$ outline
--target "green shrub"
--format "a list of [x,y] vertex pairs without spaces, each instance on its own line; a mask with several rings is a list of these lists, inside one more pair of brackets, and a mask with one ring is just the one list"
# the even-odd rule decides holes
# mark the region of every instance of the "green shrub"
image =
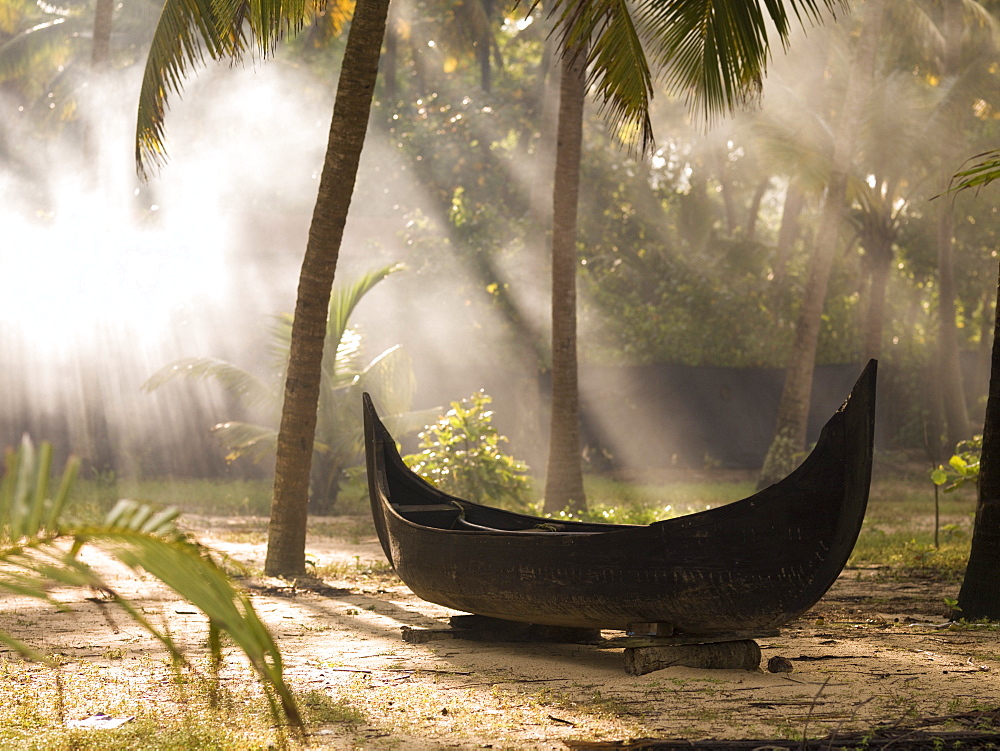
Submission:
[[527,464],[501,451],[501,443],[508,441],[492,425],[492,411],[487,408],[493,399],[481,390],[461,402],[452,402],[450,410],[435,423],[426,427],[420,434],[419,453],[406,456],[403,460],[418,474],[424,477],[449,494],[476,502],[522,509],[526,507],[532,496]]
[[931,471],[931,478],[935,485],[944,487],[944,492],[950,492],[970,482],[974,483],[978,481],[982,448],[982,435],[976,435],[971,439],[959,442],[947,466],[941,465]]

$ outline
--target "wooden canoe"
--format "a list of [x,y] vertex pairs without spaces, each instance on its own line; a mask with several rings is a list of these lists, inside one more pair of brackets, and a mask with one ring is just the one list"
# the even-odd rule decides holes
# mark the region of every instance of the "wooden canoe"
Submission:
[[382,548],[402,581],[420,598],[461,611],[506,620],[565,627],[624,629],[638,623],[658,623],[675,633],[705,635],[775,629],[816,604],[840,574],[857,540],[867,504],[872,466],[876,375],[876,362],[870,361],[843,407],[828,421],[808,458],[785,479],[741,501],[645,526],[562,522],[497,509],[444,494],[407,468],[367,394],[364,399],[366,457],[372,513]]

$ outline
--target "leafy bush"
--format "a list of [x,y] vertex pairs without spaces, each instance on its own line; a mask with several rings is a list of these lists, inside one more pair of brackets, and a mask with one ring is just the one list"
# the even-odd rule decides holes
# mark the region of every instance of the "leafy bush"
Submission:
[[979,477],[980,459],[982,448],[982,435],[976,435],[971,439],[959,442],[956,447],[955,453],[950,459],[947,466],[941,465],[931,471],[931,478],[935,485],[944,487],[944,492],[950,492],[970,482],[977,482]]
[[662,507],[651,507],[635,503],[618,505],[598,504],[577,512],[563,511],[551,515],[552,519],[571,521],[577,521],[597,523],[647,525],[676,516],[674,509],[669,505]]
[[530,500],[530,481],[527,464],[501,451],[500,445],[508,439],[499,434],[491,422],[493,411],[486,409],[493,399],[482,390],[461,402],[452,402],[450,410],[435,423],[426,427],[419,435],[419,452],[403,458],[413,470],[433,483],[445,492],[471,501],[524,509]]

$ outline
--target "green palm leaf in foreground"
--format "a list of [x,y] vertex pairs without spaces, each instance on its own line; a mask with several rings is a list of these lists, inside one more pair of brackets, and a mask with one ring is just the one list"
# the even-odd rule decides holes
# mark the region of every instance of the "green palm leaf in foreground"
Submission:
[[952,184],[947,192],[954,192],[974,188],[981,188],[1000,178],[1000,148],[979,154],[968,160],[976,162],[971,166],[958,172],[954,175]]
[[[65,607],[48,593],[53,586],[91,587],[104,593],[129,616],[162,643],[176,662],[185,663],[184,655],[167,632],[152,625],[134,605],[115,591],[102,575],[78,557],[85,546],[96,547],[131,569],[149,573],[207,615],[213,664],[221,660],[220,635],[225,634],[243,651],[262,681],[275,720],[301,729],[302,721],[290,690],[284,681],[282,659],[275,642],[245,594],[238,591],[204,546],[191,539],[176,527],[177,511],[170,509],[159,511],[132,501],[121,500],[100,523],[79,523],[68,519],[64,512],[66,498],[79,467],[78,460],[70,459],[57,492],[51,498],[48,491],[52,454],[51,445],[44,443],[37,450],[26,436],[18,450],[8,450],[0,486],[0,593],[37,599],[56,607]],[[28,644],[0,630],[0,641],[26,658],[46,662],[46,658]]]

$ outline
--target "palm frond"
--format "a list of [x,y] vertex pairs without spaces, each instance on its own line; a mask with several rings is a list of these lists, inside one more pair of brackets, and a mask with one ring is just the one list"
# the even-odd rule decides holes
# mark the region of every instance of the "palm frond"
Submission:
[[685,96],[692,110],[710,123],[719,113],[736,111],[759,94],[771,50],[768,34],[768,21],[772,22],[783,46],[787,44],[790,27],[790,10],[800,23],[821,21],[824,9],[833,14],[838,8],[846,10],[849,4],[843,0],[789,0],[785,2],[732,2],[728,0],[662,0],[645,4],[640,19],[651,36],[655,65],[664,72],[668,89]]
[[150,392],[179,377],[198,379],[213,379],[224,388],[237,396],[246,407],[268,406],[273,408],[280,402],[275,388],[265,383],[247,371],[229,362],[217,358],[195,357],[180,359],[163,367],[151,376],[142,386],[145,391]]
[[349,327],[344,330],[340,341],[336,348],[332,361],[328,359],[328,363],[332,362],[333,366],[330,371],[324,371],[324,377],[331,388],[338,388],[348,385],[356,372],[364,367],[363,360],[364,351],[363,338],[357,327]]
[[57,533],[60,519],[68,497],[70,488],[79,471],[80,461],[74,457],[68,459],[56,494],[50,497],[48,490],[52,456],[52,445],[44,442],[37,451],[29,436],[24,434],[18,450],[8,449],[5,458],[3,478],[0,482],[0,542],[16,543],[21,537],[37,537],[45,533]]
[[[161,642],[175,659],[183,659],[183,653],[164,630],[157,628],[125,597],[121,597],[97,571],[78,558],[84,546],[97,546],[131,569],[146,571],[171,588],[179,596],[201,610],[209,619],[211,640],[217,644],[219,632],[225,632],[244,653],[266,687],[274,718],[301,729],[302,721],[290,690],[284,680],[282,659],[276,644],[247,597],[236,589],[206,548],[178,530],[176,510],[159,510],[131,501],[120,501],[100,524],[75,524],[63,518],[64,498],[49,499],[47,474],[51,459],[51,448],[44,444],[37,453],[27,438],[17,451],[8,452],[0,488],[4,514],[0,519],[0,538],[6,543],[0,551],[0,590],[60,605],[48,592],[52,584],[93,587],[106,593],[138,624]],[[0,631],[0,641],[29,659],[44,659],[29,645]],[[67,493],[76,464],[69,463],[58,494]]]
[[[270,633],[260,619],[246,595],[236,590],[225,573],[213,560],[207,549],[178,532],[173,524],[147,515],[142,505],[129,501],[121,501],[112,519],[97,527],[81,527],[75,531],[75,535],[104,550],[132,569],[146,571],[172,589],[176,594],[202,611],[216,628],[227,634],[244,653],[265,683],[278,694],[283,711],[290,720],[300,722],[294,699],[282,676],[283,664],[280,652]],[[158,532],[149,531],[158,520]]]
[[332,291],[329,306],[322,367],[325,376],[335,382],[338,372],[342,372],[340,366],[350,353],[346,350],[341,354],[341,348],[348,328],[351,315],[361,300],[371,289],[388,276],[406,268],[401,264],[392,264],[364,273],[345,286],[335,285]]
[[952,193],[973,188],[979,189],[986,186],[1000,178],[1000,149],[996,149],[973,156],[966,163],[973,162],[972,166],[961,170],[955,174],[947,192]]
[[165,0],[154,34],[141,85],[137,118],[135,157],[137,170],[145,178],[148,166],[160,166],[165,159],[164,136],[164,122],[169,94],[181,94],[184,79],[192,69],[204,63],[206,55],[213,59],[230,58],[238,62],[249,47],[245,28],[262,56],[272,54],[277,44],[283,37],[300,29],[306,17],[307,0]]
[[[617,0],[609,5],[607,21],[600,34],[603,38],[591,46],[588,64],[591,70],[590,80],[600,101],[601,113],[613,123],[620,123],[618,135],[625,142],[639,141],[640,150],[647,151],[653,146],[653,132],[649,112],[653,91],[652,77],[639,35],[625,0]],[[597,74],[604,70],[604,75]]]
[[[244,46],[241,17],[232,14],[228,19],[218,18],[212,0],[166,0],[161,11],[145,66],[138,104],[135,157],[137,170],[142,177],[147,176],[147,165],[160,166],[165,159],[164,138],[164,122],[169,93],[181,94],[183,81],[191,69],[204,63],[206,54],[214,59],[226,56],[238,57]],[[218,31],[227,21],[229,25],[227,34]]]
[[360,301],[371,289],[388,276],[406,268],[401,264],[392,264],[368,272],[355,279],[352,283],[345,286],[335,286],[332,292],[329,306],[328,317],[326,346],[331,350],[335,350],[342,338],[344,332],[348,326],[350,317]]
[[550,11],[564,54],[572,54],[590,44],[590,81],[599,94],[613,129],[648,149],[653,146],[648,110],[653,91],[652,79],[662,79],[670,93],[686,97],[689,108],[709,123],[722,112],[733,112],[758,96],[771,51],[767,25],[772,23],[783,45],[787,44],[791,15],[801,23],[821,21],[827,15],[848,7],[848,0],[800,0],[741,2],[730,0],[640,0],[634,11],[625,0],[556,0]]
[[277,432],[274,428],[246,423],[230,421],[218,424],[212,428],[212,432],[220,439],[229,452],[225,458],[228,462],[245,456],[256,462],[272,455],[275,449],[277,440]]

